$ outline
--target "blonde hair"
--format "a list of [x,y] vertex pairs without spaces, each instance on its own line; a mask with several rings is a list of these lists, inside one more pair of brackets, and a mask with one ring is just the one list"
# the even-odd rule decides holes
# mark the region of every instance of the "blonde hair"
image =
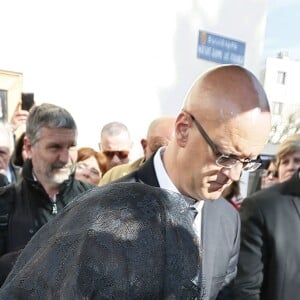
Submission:
[[292,154],[299,151],[300,153],[300,134],[295,134],[286,138],[280,145],[277,152],[276,157],[276,167],[278,168],[279,165],[281,160],[287,155],[290,154]]

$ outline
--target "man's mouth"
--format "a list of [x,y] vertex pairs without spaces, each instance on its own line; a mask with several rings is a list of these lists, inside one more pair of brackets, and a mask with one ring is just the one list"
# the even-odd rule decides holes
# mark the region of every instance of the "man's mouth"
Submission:
[[214,190],[219,190],[223,188],[225,184],[217,182],[211,182],[211,185]]
[[62,172],[66,172],[64,171],[69,170],[69,167],[65,166],[64,167],[54,168],[53,167],[53,171],[57,173]]
[[231,184],[231,182],[227,181],[223,183],[217,182],[218,181],[214,181],[210,182],[210,184],[213,190],[217,190],[215,191],[223,189]]

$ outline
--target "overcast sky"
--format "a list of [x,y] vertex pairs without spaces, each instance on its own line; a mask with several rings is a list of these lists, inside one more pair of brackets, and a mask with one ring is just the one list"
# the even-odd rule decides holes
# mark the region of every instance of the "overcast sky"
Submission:
[[283,50],[287,50],[291,58],[294,59],[300,60],[300,34],[299,30],[300,20],[300,0],[269,0],[269,5],[266,29],[265,42],[265,48],[264,57],[270,56],[275,57],[277,56],[277,53]]

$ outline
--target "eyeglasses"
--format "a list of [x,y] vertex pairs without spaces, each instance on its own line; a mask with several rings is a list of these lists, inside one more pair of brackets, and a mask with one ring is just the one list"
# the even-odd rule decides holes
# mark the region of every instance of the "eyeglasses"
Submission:
[[121,151],[103,151],[103,152],[108,159],[112,159],[115,155],[119,157],[118,158],[123,160],[124,159],[128,158],[129,154],[129,151],[124,151],[125,150]]
[[213,152],[216,156],[217,157],[216,162],[217,165],[221,167],[230,168],[234,167],[237,163],[241,163],[244,171],[254,171],[260,167],[262,162],[261,162],[260,158],[255,159],[251,159],[247,158],[242,160],[238,158],[231,155],[227,155],[220,153],[213,141],[210,138],[201,125],[195,118],[193,115],[186,111],[183,111],[189,115],[196,126],[198,130],[207,143],[211,148]]
[[89,167],[87,164],[79,162],[76,164],[77,170],[81,171],[81,172],[85,170],[86,171],[88,171],[90,175],[98,177],[101,175],[99,171],[95,168],[93,167]]

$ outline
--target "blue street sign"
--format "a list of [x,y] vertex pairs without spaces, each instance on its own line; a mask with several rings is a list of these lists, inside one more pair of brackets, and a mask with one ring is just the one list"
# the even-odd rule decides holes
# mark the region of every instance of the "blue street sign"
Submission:
[[217,35],[203,31],[199,31],[197,55],[198,58],[222,64],[231,64],[242,65],[244,64],[246,43],[228,38],[226,37]]

